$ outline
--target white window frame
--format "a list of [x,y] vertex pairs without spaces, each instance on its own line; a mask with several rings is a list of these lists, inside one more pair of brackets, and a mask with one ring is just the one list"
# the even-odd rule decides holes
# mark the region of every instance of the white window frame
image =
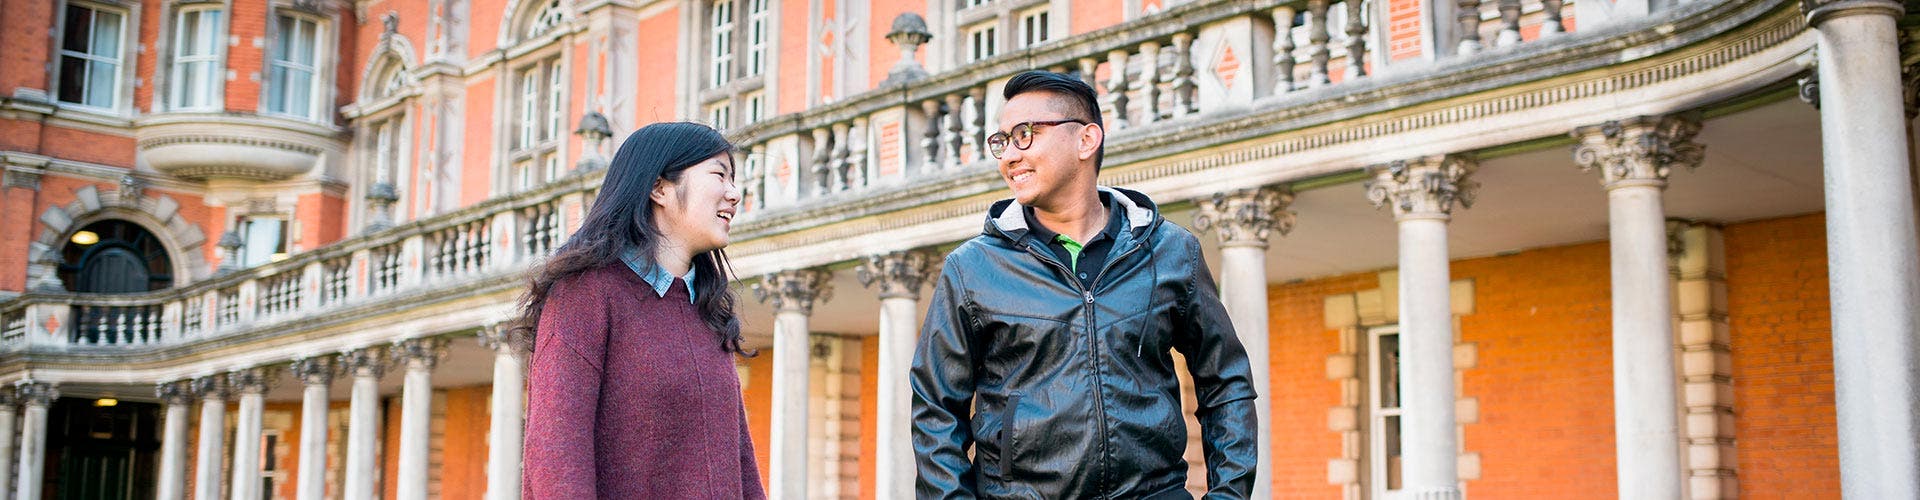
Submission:
[[1022,12],[1016,21],[1017,41],[1017,48],[1023,49],[1043,44],[1053,40],[1050,22],[1051,14],[1051,8],[1043,7]]
[[761,121],[767,118],[765,106],[765,94],[761,91],[756,91],[746,96],[744,100],[744,105],[743,120],[741,125],[750,125]]
[[[178,111],[217,111],[224,107],[223,93],[225,76],[224,58],[229,18],[224,7],[217,5],[189,5],[178,8],[174,13],[170,27],[171,55],[167,97],[168,109]],[[198,16],[202,22],[210,12],[213,17],[213,23],[199,22],[195,41],[204,40],[207,53],[188,52],[193,48],[186,42],[187,33],[182,29],[188,16]],[[204,65],[199,78],[188,84],[189,67],[196,64]],[[203,102],[191,102],[194,97],[201,98]]]
[[[1383,396],[1384,390],[1381,381],[1388,366],[1401,358],[1399,346],[1404,345],[1403,339],[1399,339],[1399,325],[1366,328],[1367,354],[1367,376],[1365,383],[1367,398],[1367,464],[1369,472],[1367,489],[1371,492],[1370,498],[1383,499],[1398,495],[1402,490],[1389,488],[1389,466],[1387,452],[1387,423],[1389,418],[1402,417],[1404,409],[1400,406],[1386,407]],[[1387,336],[1395,336],[1401,342],[1396,342],[1396,351],[1390,359],[1381,350],[1381,339]],[[1403,377],[1392,382],[1399,394],[1397,403],[1404,404],[1404,371],[1395,365],[1393,372]],[[1404,418],[1395,433],[1402,437],[1402,457],[1404,457]],[[1401,476],[1404,485],[1404,469]]]
[[715,0],[709,12],[709,30],[708,37],[710,62],[708,80],[708,87],[719,87],[732,81],[734,50],[734,0]]
[[[328,51],[325,45],[329,26],[326,20],[283,11],[276,13],[273,20],[276,31],[274,43],[268,49],[268,90],[263,97],[267,102],[263,109],[266,113],[291,117],[309,121],[323,121],[327,114],[323,112],[329,94],[324,69]],[[282,81],[274,76],[280,72],[306,71],[309,75],[304,79],[309,88],[304,110],[296,110],[292,107],[297,105],[290,96],[289,88],[281,88]],[[280,54],[281,41],[296,36],[308,37],[311,63],[303,65],[286,58],[289,54]],[[290,20],[297,31],[304,24],[307,28],[307,33],[287,33],[281,25],[283,20]],[[285,81],[290,85],[295,79],[289,78]],[[280,99],[273,99],[278,92]]]
[[732,115],[731,102],[722,100],[720,103],[707,107],[706,114],[709,124],[716,129],[725,130],[732,128],[734,126],[731,119]]
[[996,22],[991,22],[967,28],[962,39],[963,45],[963,63],[970,63],[993,58],[999,55],[998,44],[1000,25]]
[[[95,3],[71,1],[58,6],[61,18],[60,33],[56,38],[58,50],[54,67],[56,74],[53,80],[57,99],[62,105],[103,112],[116,113],[123,109],[125,100],[121,96],[126,66],[127,26],[132,17],[128,10]],[[65,47],[65,37],[69,21],[66,17],[67,10],[76,7],[93,11],[88,29],[88,49],[84,52],[71,51]],[[59,91],[64,75],[64,63],[67,57],[84,60],[81,95],[77,100],[69,101],[67,95]],[[92,93],[92,77],[95,64],[111,64],[112,79],[108,89],[108,104],[102,106],[86,102],[88,94]],[[101,13],[118,16],[117,33],[111,48],[114,53],[111,57],[95,54],[102,48],[93,45],[98,41],[95,30]]]
[[771,11],[769,7],[769,0],[745,0],[748,4],[748,61],[745,76],[750,77],[764,74],[767,68],[769,26],[771,22]]
[[567,170],[561,157],[567,135],[564,125],[569,112],[568,87],[570,81],[563,53],[554,51],[524,59],[512,72],[509,109],[515,113],[508,143],[509,191],[522,191],[534,188],[562,177]]

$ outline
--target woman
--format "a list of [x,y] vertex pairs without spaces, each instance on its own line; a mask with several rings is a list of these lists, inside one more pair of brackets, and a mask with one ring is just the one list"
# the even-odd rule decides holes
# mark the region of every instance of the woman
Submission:
[[524,451],[523,494],[527,499],[653,498],[764,498],[732,359],[743,352],[723,248],[728,243],[730,223],[740,201],[729,144],[715,129],[693,123],[663,123],[646,126],[627,138],[611,161],[601,191],[579,230],[533,277],[522,303],[521,329],[533,324],[529,404]]

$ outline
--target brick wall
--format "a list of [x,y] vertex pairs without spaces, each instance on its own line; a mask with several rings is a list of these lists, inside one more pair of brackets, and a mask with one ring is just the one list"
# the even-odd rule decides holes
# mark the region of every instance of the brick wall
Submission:
[[1740,495],[1752,499],[1791,498],[1839,498],[1837,443],[1835,417],[1824,215],[1819,214],[1734,225],[1725,229],[1729,323],[1732,348],[1736,450]]

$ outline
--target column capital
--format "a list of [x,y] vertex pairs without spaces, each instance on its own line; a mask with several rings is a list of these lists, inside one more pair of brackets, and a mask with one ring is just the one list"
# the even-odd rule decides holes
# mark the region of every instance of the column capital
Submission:
[[920,250],[910,250],[870,256],[861,260],[856,270],[856,277],[863,285],[872,288],[877,282],[881,299],[904,298],[918,300],[920,287],[925,283],[933,267],[932,262],[934,258],[930,253]]
[[1574,149],[1574,162],[1584,171],[1600,170],[1604,186],[1609,190],[1621,187],[1640,186],[1664,187],[1671,168],[1677,165],[1691,169],[1698,167],[1704,156],[1704,146],[1692,141],[1701,128],[1697,115],[1668,115],[1641,116],[1577,128],[1571,135],[1580,142]]
[[772,304],[778,312],[797,312],[810,315],[812,307],[816,301],[824,301],[830,299],[833,291],[829,280],[831,272],[815,269],[784,270],[763,276],[759,282],[752,285],[753,293],[760,302]]
[[156,396],[166,405],[184,405],[189,404],[195,399],[195,391],[191,380],[174,381],[156,384],[155,391]]
[[199,399],[223,399],[228,396],[229,388],[223,375],[206,375],[188,381],[193,395]]
[[432,369],[446,355],[447,347],[447,339],[440,337],[424,337],[397,341],[389,351],[395,362],[403,364],[410,368],[419,368]]
[[1479,184],[1467,179],[1477,167],[1477,162],[1468,156],[1448,154],[1427,156],[1377,165],[1371,168],[1374,178],[1365,183],[1368,199],[1378,208],[1392,205],[1396,219],[1448,219],[1456,201],[1462,208],[1470,208]]
[[1289,233],[1295,223],[1295,213],[1286,209],[1295,197],[1289,189],[1261,187],[1219,193],[1195,201],[1199,211],[1194,220],[1194,226],[1202,231],[1213,230],[1223,247],[1247,246],[1265,248],[1270,234],[1276,231],[1282,235]]
[[358,377],[363,376],[378,379],[383,375],[388,364],[382,348],[377,346],[369,346],[358,349],[342,352],[338,358],[342,373]]
[[324,386],[330,384],[337,371],[333,357],[323,355],[298,359],[291,362],[289,366],[290,372],[305,385],[317,385]]
[[517,327],[516,321],[508,323],[499,323],[485,326],[477,335],[477,339],[481,346],[495,351],[500,354],[524,355],[530,351],[532,341],[528,337],[531,329]]
[[270,369],[266,367],[253,367],[230,371],[225,374],[227,384],[230,390],[245,395],[262,395],[271,385]]
[[1801,11],[1806,16],[1809,27],[1818,29],[1824,21],[1837,17],[1859,14],[1875,14],[1888,16],[1896,19],[1904,15],[1904,7],[1901,2],[1894,0],[1801,0]]

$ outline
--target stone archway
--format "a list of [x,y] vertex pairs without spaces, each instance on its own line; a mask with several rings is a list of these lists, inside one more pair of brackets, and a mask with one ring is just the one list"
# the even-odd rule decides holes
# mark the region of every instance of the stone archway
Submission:
[[123,220],[141,226],[160,240],[168,253],[173,256],[174,288],[210,277],[213,272],[203,255],[207,237],[201,227],[179,217],[180,203],[167,196],[146,197],[141,181],[127,175],[122,180],[118,190],[103,193],[94,186],[87,186],[75,191],[76,200],[64,206],[50,207],[38,217],[44,228],[29,247],[28,291],[65,291],[57,272],[63,243],[75,230],[96,221],[108,219]]

